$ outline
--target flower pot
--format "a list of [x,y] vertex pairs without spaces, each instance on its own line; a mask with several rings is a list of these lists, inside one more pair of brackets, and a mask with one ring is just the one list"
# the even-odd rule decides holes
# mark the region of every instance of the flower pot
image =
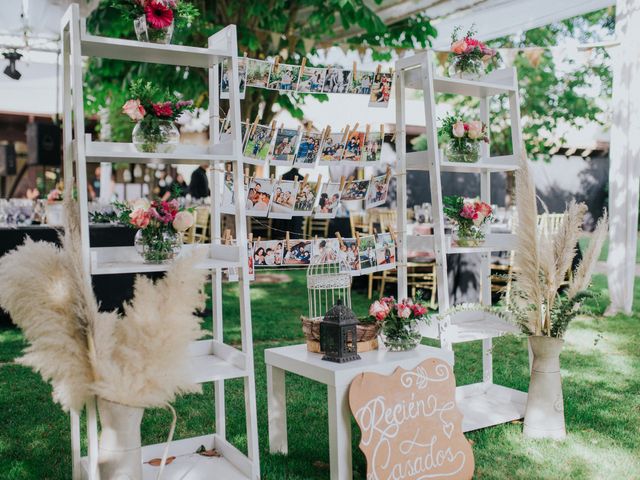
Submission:
[[533,361],[525,414],[523,434],[528,438],[544,438],[560,440],[566,437],[561,379],[559,358],[564,341],[560,338],[541,336],[529,336],[529,345],[533,354]]
[[453,239],[455,243],[458,247],[478,247],[483,245],[485,241],[484,234],[480,228],[475,227],[471,227],[471,229],[463,229],[465,230],[459,228],[455,230],[453,235]]
[[485,74],[485,63],[480,59],[464,58],[464,56],[455,56],[452,61],[448,69],[448,73],[449,77],[471,80],[477,80]]
[[447,160],[451,162],[470,163],[477,163],[480,157],[480,142],[472,142],[468,141],[460,145],[458,142],[451,141],[447,144],[446,155]]
[[173,20],[166,26],[162,28],[155,28],[148,20],[146,15],[142,15],[134,20],[134,28],[138,41],[142,41],[147,42],[163,44],[169,44],[171,41],[174,28],[174,22]]
[[172,260],[180,252],[182,245],[182,235],[172,229],[160,230],[147,228],[149,229],[141,229],[137,231],[134,240],[134,245],[137,253],[141,255],[145,263],[154,264],[161,264]]
[[98,398],[97,402],[101,428],[99,440],[98,465],[101,480],[142,480],[142,464],[140,427],[144,409],[121,404]]
[[139,152],[150,153],[171,153],[175,150],[180,138],[180,134],[178,129],[173,122],[167,120],[156,123],[150,123],[143,120],[137,123],[134,128],[132,134],[132,138],[134,146]]
[[422,337],[419,326],[415,321],[410,325],[405,325],[402,331],[397,331],[392,333],[388,331],[385,332],[385,327],[383,324],[383,332],[382,337],[383,343],[387,350],[394,352],[409,351],[415,349],[420,344]]

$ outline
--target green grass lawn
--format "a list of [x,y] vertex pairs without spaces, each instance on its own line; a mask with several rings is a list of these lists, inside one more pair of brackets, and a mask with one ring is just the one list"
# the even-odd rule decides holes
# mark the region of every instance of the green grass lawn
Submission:
[[[640,479],[640,435],[638,419],[640,415],[640,312],[630,316],[578,320],[570,327],[561,359],[568,438],[562,442],[523,440],[519,421],[467,434],[473,442],[477,479]],[[307,309],[304,271],[290,273],[291,282],[278,284],[254,284],[251,289],[262,475],[266,479],[327,479],[329,462],[326,416],[326,387],[291,374],[287,376],[288,397],[289,456],[268,454],[266,391],[264,352],[266,348],[299,342],[303,339],[298,318]],[[12,362],[26,344],[17,330],[0,329],[0,479],[70,479],[70,442],[68,417],[51,400],[50,389],[37,374]],[[495,382],[525,390],[528,384],[526,340],[506,336],[494,342]],[[202,395],[187,395],[175,402],[179,417],[176,438],[205,434],[213,430],[213,393],[210,383]],[[246,444],[241,380],[227,381],[228,437],[243,450]],[[481,380],[480,342],[458,344],[455,371],[459,385]],[[143,442],[156,443],[164,440],[170,423],[170,415],[164,410],[147,410],[143,422]],[[225,286],[226,341],[238,342],[237,302],[232,302],[238,285]],[[357,447],[359,436],[353,423],[354,478],[365,479],[365,458]],[[364,295],[353,293],[353,304],[357,313],[364,314],[368,303]],[[606,279],[597,276],[595,286],[606,294]],[[636,288],[636,311],[640,311],[640,289]],[[596,314],[605,310],[603,303],[593,307]]]
[[[599,261],[606,262],[608,257],[609,243],[609,239],[607,238],[604,243],[599,257]],[[590,238],[587,236],[580,238],[579,242],[580,248],[582,252],[585,252],[589,244]],[[640,239],[638,240],[636,251],[636,263],[640,263]]]

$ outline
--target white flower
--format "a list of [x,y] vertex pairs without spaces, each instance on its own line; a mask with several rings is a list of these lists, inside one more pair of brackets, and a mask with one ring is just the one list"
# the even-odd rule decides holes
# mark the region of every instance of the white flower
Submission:
[[136,210],[141,209],[145,211],[149,209],[150,207],[150,201],[145,198],[140,198],[131,203],[132,212]]
[[190,212],[185,210],[177,213],[174,219],[172,224],[174,229],[179,232],[183,232],[190,228],[194,223],[194,217]]

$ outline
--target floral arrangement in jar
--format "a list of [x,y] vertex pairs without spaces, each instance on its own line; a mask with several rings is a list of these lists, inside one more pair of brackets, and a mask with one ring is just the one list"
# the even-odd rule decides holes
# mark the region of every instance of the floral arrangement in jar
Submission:
[[489,140],[486,133],[486,125],[480,121],[477,120],[466,122],[458,116],[453,115],[449,115],[442,120],[442,124],[438,131],[440,142],[446,144],[446,152],[448,160],[454,162],[474,163],[478,161],[480,155],[479,148],[481,142],[488,143]]
[[182,0],[112,0],[111,6],[119,10],[126,16],[132,19],[137,39],[141,41],[166,44],[170,43],[173,35],[174,25],[178,28],[182,28],[190,26],[199,13],[196,7]]
[[[179,142],[180,134],[174,122],[184,111],[193,111],[193,100],[179,100],[174,95],[166,94],[162,95],[159,89],[150,82],[145,82],[139,79],[132,82],[129,89],[130,99],[122,106],[122,112],[132,120],[137,122],[132,133],[133,144],[138,151],[150,153],[172,153]],[[157,101],[162,96],[164,101]]]
[[458,26],[453,30],[449,58],[449,76],[470,79],[476,79],[483,75],[485,71],[485,65],[491,63],[496,67],[500,59],[499,53],[495,50],[488,47],[482,42],[474,38],[476,33],[472,26],[462,38],[458,38],[462,27]]
[[445,196],[443,200],[445,215],[457,226],[455,238],[457,245],[463,247],[473,247],[480,246],[484,241],[485,235],[482,226],[493,218],[491,205],[476,198],[470,198],[459,196]]
[[189,209],[181,209],[178,200],[172,196],[168,201],[139,199],[132,203],[114,202],[114,207],[118,213],[118,219],[120,223],[138,229],[134,242],[136,250],[142,257],[145,263],[164,263],[172,259],[179,253],[182,246],[182,234],[194,224],[194,217]]
[[382,322],[381,332],[383,336],[383,342],[388,350],[393,351],[405,351],[415,349],[420,342],[422,337],[419,328],[419,322],[424,322],[428,324],[429,320],[426,316],[427,308],[422,302],[420,296],[413,299],[407,298],[399,302],[392,297],[385,297],[380,300],[372,303],[369,309],[369,315],[378,322]]

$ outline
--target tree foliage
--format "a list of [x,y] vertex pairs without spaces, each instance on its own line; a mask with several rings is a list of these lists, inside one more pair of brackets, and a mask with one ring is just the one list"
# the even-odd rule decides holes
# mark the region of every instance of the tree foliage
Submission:
[[[251,58],[265,58],[280,55],[283,62],[300,64],[303,57],[307,57],[307,66],[313,66],[309,56],[317,52],[316,47],[305,47],[305,39],[324,42],[335,37],[337,30],[341,30],[340,39],[358,48],[365,46],[386,46],[392,48],[406,48],[418,45],[424,48],[437,33],[425,15],[418,15],[387,26],[365,0],[256,0],[237,2],[229,1],[193,0],[200,13],[189,28],[174,32],[174,43],[205,47],[209,36],[230,24],[237,25],[239,54],[246,53]],[[97,112],[100,107],[109,106],[113,137],[120,139],[129,134],[117,115],[123,101],[127,83],[139,77],[157,82],[159,87],[176,90],[186,98],[194,98],[197,106],[208,107],[208,73],[203,69],[126,62],[106,59],[90,59],[86,76],[87,106],[90,112]],[[301,106],[305,101],[305,95],[296,93],[281,95],[276,91],[248,88],[243,103],[243,118],[254,118],[259,110],[263,111],[263,121],[270,121],[273,106],[277,105],[290,111],[294,117],[302,118]],[[104,0],[88,20],[88,29],[96,34],[122,38],[134,38],[132,22],[111,6],[110,0]],[[391,53],[379,54],[374,57],[379,60],[391,57]],[[314,95],[323,101],[327,97]]]

